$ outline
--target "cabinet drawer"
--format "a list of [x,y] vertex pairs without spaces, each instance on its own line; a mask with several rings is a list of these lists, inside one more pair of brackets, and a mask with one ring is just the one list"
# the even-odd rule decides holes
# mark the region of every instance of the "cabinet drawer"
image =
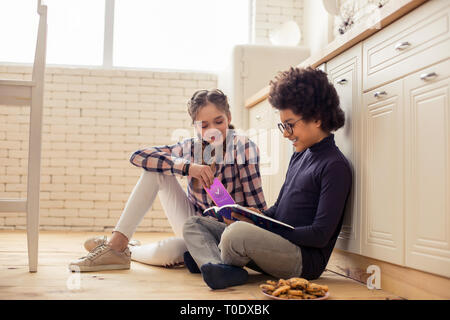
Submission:
[[249,112],[249,129],[255,128],[253,129],[255,129],[268,126],[268,121],[270,121],[270,112],[272,107],[271,106],[268,102],[268,100],[266,99],[250,109]]
[[437,0],[428,2],[404,17],[385,28],[368,39],[363,44],[363,91],[370,90],[380,85],[391,81],[445,59],[449,57],[450,47],[450,1],[444,0]]

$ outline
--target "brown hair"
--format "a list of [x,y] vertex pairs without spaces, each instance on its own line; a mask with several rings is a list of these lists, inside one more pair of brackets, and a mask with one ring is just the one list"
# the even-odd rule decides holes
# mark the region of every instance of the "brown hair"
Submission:
[[316,120],[321,120],[321,127],[323,131],[328,132],[335,131],[344,125],[345,121],[344,111],[341,109],[338,95],[334,87],[329,81],[326,74],[322,71],[317,69],[307,68],[294,68],[292,67],[288,70],[280,73],[276,76],[275,81],[270,81],[270,91],[268,100],[273,107],[280,110],[290,109],[295,115],[301,115],[305,121]]
[[[199,90],[195,92],[191,98],[188,103],[188,112],[192,119],[193,124],[195,120],[198,113],[200,109],[208,103],[214,104],[218,109],[227,114],[227,116],[231,115],[230,108],[227,97],[221,90],[217,89],[211,90]],[[230,129],[234,129],[234,126],[230,124],[228,127]]]

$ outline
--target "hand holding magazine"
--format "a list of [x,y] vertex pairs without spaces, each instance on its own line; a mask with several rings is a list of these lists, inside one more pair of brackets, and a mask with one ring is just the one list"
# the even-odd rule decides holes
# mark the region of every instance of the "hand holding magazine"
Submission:
[[294,227],[292,226],[276,220],[257,212],[253,211],[235,203],[233,199],[219,180],[215,178],[213,183],[210,187],[205,189],[216,205],[216,206],[205,209],[202,215],[209,215],[216,218],[220,221],[223,221],[223,217],[230,220],[239,220],[232,217],[232,211],[236,212],[252,220],[254,224],[265,229],[270,230],[275,226],[281,226],[287,228],[294,229]]

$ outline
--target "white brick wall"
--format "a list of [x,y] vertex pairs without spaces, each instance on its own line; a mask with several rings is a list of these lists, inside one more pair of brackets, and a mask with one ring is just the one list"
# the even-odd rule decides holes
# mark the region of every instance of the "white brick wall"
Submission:
[[[187,113],[186,103],[196,89],[217,87],[216,75],[203,73],[161,72],[130,70],[106,70],[83,68],[63,68],[47,67],[45,81],[40,210],[40,224],[42,229],[55,230],[108,231],[114,227],[141,172],[129,162],[130,154],[144,145],[171,144],[171,131],[183,127],[192,132],[191,121]],[[0,198],[17,198],[26,197],[26,189],[29,107],[0,106]],[[171,230],[158,199],[137,229],[141,231],[161,231],[166,232]],[[25,213],[0,213],[0,229],[24,229],[26,224]],[[15,79],[30,79],[31,67],[0,65],[0,78]],[[186,187],[186,179],[180,179],[181,184]]]
[[[302,33],[303,29],[303,0],[254,0],[253,5],[253,10],[254,14],[253,19],[253,37],[252,42],[256,44],[270,44],[270,31],[285,22],[291,20],[295,21],[298,25]],[[299,45],[303,45],[303,36],[299,44]]]

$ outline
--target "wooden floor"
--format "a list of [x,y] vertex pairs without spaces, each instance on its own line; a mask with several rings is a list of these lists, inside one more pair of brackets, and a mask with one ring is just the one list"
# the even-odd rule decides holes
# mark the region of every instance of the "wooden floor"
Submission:
[[[237,299],[241,300],[252,299],[262,300],[267,299],[260,291],[258,285],[271,278],[250,270],[250,281],[244,285],[221,290],[212,290],[204,283],[200,274],[192,274],[184,267],[169,269],[132,262],[130,270],[120,271],[110,271],[90,273],[70,273],[67,268],[67,262],[85,255],[83,245],[84,239],[99,233],[75,232],[41,231],[39,245],[39,264],[37,273],[28,273],[27,243],[25,231],[0,231],[0,300],[15,299],[143,299],[158,300],[162,299],[175,300],[184,299],[193,300]],[[371,299],[401,299],[396,296],[382,290],[370,290],[363,284],[328,271],[326,271],[321,278],[313,282],[329,285],[330,299]],[[136,233],[134,238],[139,240],[143,243],[149,243],[173,235],[165,233]]]

